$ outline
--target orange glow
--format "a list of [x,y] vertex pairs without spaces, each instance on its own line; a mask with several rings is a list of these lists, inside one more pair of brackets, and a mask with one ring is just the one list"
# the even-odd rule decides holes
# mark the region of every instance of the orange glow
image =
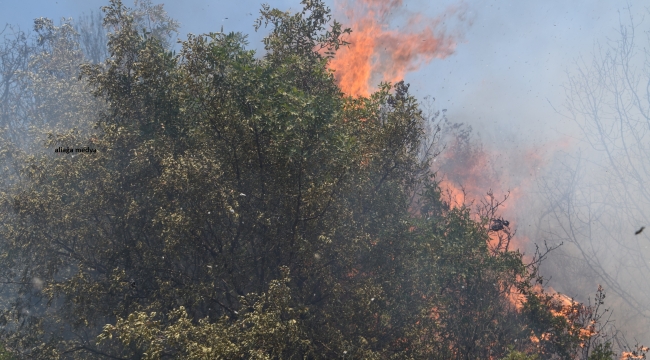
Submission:
[[632,359],[644,359],[646,358],[644,354],[637,354],[633,352],[622,352],[622,357],[620,358],[625,360]]
[[539,337],[535,336],[537,335],[532,334],[530,338],[531,342],[535,344],[538,344],[540,341],[540,339],[546,341],[548,341],[550,338],[551,337],[549,333],[544,333]]
[[[337,0],[336,5],[343,28],[350,27],[353,33],[343,39],[351,44],[339,50],[329,64],[342,91],[347,95],[368,97],[380,82],[396,82],[402,80],[407,73],[415,71],[437,58],[442,59],[454,53],[459,36],[446,34],[445,28],[454,16],[460,23],[466,23],[464,7],[449,8],[440,17],[428,18],[424,15],[408,13],[403,8],[403,0]],[[501,202],[505,194],[509,193],[508,201],[499,205],[497,216],[501,216],[511,224],[503,229],[489,231],[489,244],[492,249],[504,249],[503,241],[507,241],[509,250],[522,249],[530,241],[524,236],[511,237],[511,230],[515,230],[518,212],[524,207],[524,197],[532,188],[536,174],[550,159],[552,152],[545,155],[544,149],[567,149],[571,142],[566,138],[552,144],[548,143],[536,148],[531,148],[506,155],[452,139],[447,149],[436,159],[439,172],[442,176],[439,183],[443,198],[451,208],[475,207],[496,201]],[[550,289],[545,292],[540,286],[534,290],[539,294],[551,294],[550,310],[553,315],[567,317],[577,312],[577,305],[569,298]],[[517,310],[521,310],[526,300],[524,296],[515,289],[502,289],[507,299]],[[593,326],[579,330],[581,337],[587,338],[597,334]],[[535,343],[548,339],[550,335],[545,333],[538,337],[532,334],[530,339]],[[432,307],[429,317],[433,319],[439,318],[438,310]],[[364,156],[360,166],[368,166],[370,158]],[[494,198],[487,194],[494,190]],[[476,220],[481,220],[475,212]],[[357,273],[349,273],[351,278]],[[412,226],[409,231],[417,230]]]
[[551,286],[546,291],[551,293],[553,298],[551,304],[552,306],[550,312],[555,316],[563,316],[565,317],[577,311],[575,306],[577,303],[567,296],[559,293],[555,292]]
[[449,205],[453,208],[457,208],[465,205],[469,206],[473,202],[479,201],[484,198],[489,190],[494,188],[500,184],[501,180],[493,170],[491,160],[496,157],[481,148],[455,138],[449,139],[448,148],[435,160],[439,166],[439,170],[444,177],[440,184],[443,191],[443,199],[450,200]]
[[507,299],[515,308],[518,311],[522,310],[523,306],[524,305],[526,300],[524,296],[518,291],[515,289],[509,289],[511,290],[507,292],[506,297]]
[[451,208],[459,208],[467,204],[466,199],[467,192],[466,190],[455,185],[454,183],[447,180],[442,180],[439,185],[443,192],[442,196],[443,200],[447,201]]
[[594,325],[590,325],[589,327],[584,329],[580,329],[579,334],[581,338],[588,338],[593,336],[597,334],[598,332],[595,330]]
[[635,350],[634,350],[630,352],[622,352],[621,356],[621,360],[638,359],[646,359],[646,355],[650,350],[650,348],[641,345],[637,345]]
[[[528,207],[526,195],[535,190],[535,180],[538,173],[549,163],[558,149],[565,149],[570,146],[570,141],[566,139],[508,153],[502,153],[469,141],[465,138],[452,133],[448,135],[445,143],[448,147],[435,160],[433,170],[438,173],[442,198],[452,209],[465,207],[470,209],[475,220],[484,220],[479,217],[488,217],[488,244],[491,251],[518,250],[525,251],[527,245],[531,242],[527,236],[519,234],[514,236],[521,213],[527,211]],[[539,285],[533,289],[538,295],[547,296],[550,313],[563,317],[572,322],[580,309],[580,304],[550,288],[545,290]],[[517,311],[521,311],[526,302],[526,297],[515,288],[501,288],[503,296]],[[582,339],[587,339],[597,334],[595,326],[575,330]],[[548,334],[536,335],[532,333],[530,339],[534,344],[547,339]],[[508,225],[492,228],[494,218],[503,221],[508,220]],[[497,207],[496,211],[490,212],[490,207],[496,206],[495,201],[500,203],[509,192],[508,199]],[[530,260],[530,256],[524,255],[524,261]]]
[[448,8],[445,14],[436,18],[428,18],[420,14],[407,14],[406,22],[401,22],[397,29],[390,29],[389,25],[394,22],[397,14],[406,14],[402,0],[338,0],[336,4],[337,12],[345,17],[342,26],[352,28],[352,34],[345,39],[351,44],[338,50],[335,58],[330,61],[330,68],[335,71],[335,76],[341,88],[346,94],[356,96],[368,96],[380,82],[396,82],[402,80],[406,73],[414,71],[436,58],[445,58],[455,51],[457,37],[447,35],[442,25],[454,15],[459,22],[465,22],[465,9],[461,7]]
[[[493,249],[515,230],[518,218],[525,209],[527,200],[526,195],[534,190],[536,175],[550,162],[556,151],[567,149],[572,143],[566,138],[510,153],[504,153],[456,138],[452,133],[446,141],[447,149],[435,160],[433,169],[441,176],[439,184],[442,191],[442,198],[452,208],[468,207],[474,210],[483,203],[488,203],[492,200],[487,193],[493,190],[494,200],[501,202],[508,193],[508,200],[499,205],[497,215],[510,222],[509,229],[497,232],[490,232],[490,244]],[[525,246],[530,242],[528,238],[520,234],[510,238],[509,250],[525,250]],[[475,220],[480,220],[475,212]]]

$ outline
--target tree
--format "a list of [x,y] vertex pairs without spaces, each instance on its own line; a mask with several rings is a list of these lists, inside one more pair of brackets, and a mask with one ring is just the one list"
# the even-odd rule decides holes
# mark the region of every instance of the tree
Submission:
[[[553,311],[548,299],[532,291],[536,265],[526,266],[520,253],[488,246],[489,237],[502,230],[489,228],[490,218],[476,219],[466,207],[453,208],[444,202],[429,166],[431,143],[424,136],[427,125],[418,103],[404,83],[384,84],[368,98],[344,96],[327,66],[330,54],[345,43],[342,36],[349,32],[330,20],[329,11],[321,1],[304,1],[304,11],[294,15],[263,7],[258,25],[272,24],[263,57],[245,49],[245,35],[214,33],[188,37],[176,56],[162,37],[173,23],[159,7],[156,22],[141,30],[138,13],[113,0],[104,10],[104,26],[108,28],[108,57],[102,64],[80,63],[85,92],[66,95],[62,109],[93,92],[99,105],[94,113],[79,112],[79,132],[61,125],[50,132],[48,153],[21,156],[20,180],[0,192],[1,276],[16,287],[3,297],[11,304],[2,314],[4,340],[11,352],[26,358],[246,358],[501,358],[516,344],[516,351],[537,352],[532,336],[538,334],[546,356],[575,355],[580,343],[575,334],[584,325]],[[84,59],[71,29],[40,19],[37,29],[53,48],[46,55],[65,51],[68,61]],[[94,147],[98,152],[51,155],[54,147]],[[514,291],[527,297],[531,306],[520,311],[507,295]],[[70,71],[56,78],[70,85]]]
[[564,111],[557,111],[579,127],[582,134],[581,143],[584,147],[578,155],[561,159],[555,173],[541,181],[541,190],[546,200],[547,211],[540,221],[542,235],[557,243],[561,241],[570,246],[564,248],[565,257],[558,257],[554,268],[584,274],[565,280],[567,286],[578,288],[581,284],[603,283],[613,296],[613,304],[627,317],[620,319],[625,327],[640,340],[649,341],[647,330],[650,308],[648,301],[647,275],[650,271],[648,263],[648,233],[634,234],[637,230],[650,222],[650,189],[645,185],[650,178],[650,136],[650,112],[648,53],[639,44],[638,25],[633,17],[634,12],[628,8],[629,21],[622,19],[617,38],[603,45],[598,44],[590,61],[579,60],[576,71],[569,73],[566,88],[566,101]]
[[106,31],[103,25],[103,18],[101,13],[97,13],[91,12],[90,15],[82,15],[75,23],[75,31],[79,34],[80,40],[79,39],[80,46],[84,53],[85,57],[93,63],[98,64],[104,62],[108,55]]
[[19,29],[7,25],[1,33],[3,42],[0,51],[0,104],[1,108],[0,117],[3,138],[4,142],[20,146],[24,137],[26,119],[26,115],[29,111],[27,96],[26,83],[21,75],[29,67],[29,60],[33,50],[33,46],[29,43],[27,34]]

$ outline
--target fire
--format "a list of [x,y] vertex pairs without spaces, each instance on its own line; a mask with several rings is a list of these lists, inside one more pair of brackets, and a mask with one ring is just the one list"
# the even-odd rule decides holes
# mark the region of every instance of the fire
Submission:
[[447,149],[440,156],[436,161],[439,166],[437,170],[444,175],[440,184],[442,189],[446,191],[451,200],[449,205],[455,208],[465,205],[469,205],[473,201],[478,201],[486,196],[487,192],[500,184],[501,180],[499,174],[494,171],[492,160],[497,157],[488,153],[483,147],[472,144],[466,141],[462,141],[457,138],[457,134],[450,134],[449,144]]
[[533,332],[530,337],[531,342],[535,344],[539,344],[540,340],[547,341],[551,338],[551,335],[548,333],[544,333],[539,336],[541,337],[537,337]]
[[350,21],[343,26],[352,28],[352,34],[346,39],[350,44],[338,51],[336,57],[330,61],[330,68],[335,71],[335,76],[341,88],[346,94],[356,96],[368,96],[379,82],[395,82],[403,79],[406,73],[414,71],[436,58],[444,58],[452,54],[455,50],[458,36],[447,35],[443,26],[453,17],[460,22],[466,22],[466,11],[464,6],[452,7],[448,8],[444,15],[436,18],[428,18],[420,14],[410,14],[398,29],[390,29],[389,25],[395,20],[397,14],[405,13],[402,0],[338,0],[336,8]]
[[577,311],[576,307],[577,303],[569,297],[563,294],[556,292],[551,286],[544,290],[552,295],[552,304],[551,313],[555,316],[561,316],[566,317],[573,313]]
[[637,354],[634,352],[622,352],[622,357],[620,358],[624,360],[631,359],[645,359],[645,355],[643,354]]
[[621,355],[621,360],[640,359],[646,359],[646,355],[650,350],[650,348],[641,345],[637,345],[634,350],[630,351],[623,351]]
[[579,330],[579,334],[581,338],[588,338],[593,336],[597,334],[598,333],[595,329],[594,323],[587,328],[581,329]]
[[[462,38],[459,31],[452,31],[453,35],[448,34],[447,28],[452,24],[471,24],[465,4],[447,8],[440,16],[432,18],[420,13],[407,12],[403,0],[336,0],[337,17],[344,18],[343,25],[352,29],[352,33],[345,39],[350,45],[341,48],[329,62],[329,66],[344,93],[354,96],[368,96],[379,82],[395,82],[403,79],[406,74],[415,70],[437,58],[444,58],[454,53],[458,41]],[[521,151],[511,158],[501,159],[498,153],[458,142],[442,155],[440,171],[445,176],[440,183],[441,188],[448,198],[451,207],[456,208],[486,200],[487,191],[494,190],[496,194],[510,193],[508,201],[500,206],[502,216],[507,217],[515,228],[515,217],[521,209],[517,202],[533,183],[534,174],[546,160],[538,148]],[[544,148],[566,149],[571,143],[565,138],[554,144],[544,144]],[[500,244],[499,234],[491,233],[490,243],[495,246]],[[519,237],[516,244],[509,244],[514,248],[521,248],[523,237]],[[366,166],[368,160],[364,158],[361,165]]]
[[[346,40],[351,44],[340,49],[329,64],[342,91],[351,96],[368,96],[379,82],[395,82],[403,79],[406,74],[413,71],[437,58],[442,59],[454,53],[459,36],[446,34],[446,21],[455,16],[461,23],[466,21],[466,9],[462,6],[447,9],[443,15],[436,18],[429,18],[420,14],[407,14],[403,8],[403,0],[338,0],[337,7],[348,20],[343,27],[350,27],[353,31]],[[453,209],[497,200],[499,202],[503,199],[488,193],[493,190],[497,193],[509,195],[508,201],[499,205],[500,214],[509,220],[510,225],[490,232],[489,245],[499,249],[504,238],[509,242],[513,239],[509,227],[515,228],[516,216],[522,207],[519,202],[532,187],[535,173],[549,160],[539,148],[533,148],[508,155],[505,159],[495,151],[489,151],[468,142],[464,143],[452,138],[452,144],[440,157],[437,170],[444,176],[439,184],[447,201]],[[551,314],[568,318],[577,310],[576,303],[568,297],[549,289],[551,299]],[[520,310],[527,299],[520,293],[509,289],[504,295],[516,309]],[[546,149],[566,149],[571,143],[563,138],[559,143],[542,145]],[[592,326],[578,330],[581,337],[588,338],[596,334],[596,329]],[[536,344],[541,340],[548,340],[549,334],[543,333],[538,336],[532,334],[530,340]],[[406,19],[397,30],[389,26],[396,23],[398,14],[406,15]],[[527,237],[518,237],[519,243],[509,244],[514,248],[520,248],[528,242]],[[440,315],[433,307],[429,316],[434,320]],[[541,287],[534,290],[541,294],[545,292]]]
[[508,289],[508,290],[505,294],[506,299],[508,300],[510,304],[514,306],[517,311],[521,311],[526,300],[525,296],[515,289]]
[[[483,146],[479,143],[467,138],[466,134],[453,132],[446,135],[445,143],[447,147],[441,155],[435,159],[433,170],[438,172],[440,179],[439,185],[442,191],[443,198],[452,208],[469,207],[473,210],[494,200],[500,202],[504,200],[504,196],[508,196],[507,200],[498,206],[498,213],[494,216],[500,216],[509,222],[508,229],[490,232],[490,244],[493,248],[505,237],[509,237],[516,229],[518,221],[527,210],[528,202],[526,195],[535,191],[535,178],[551,160],[557,151],[566,149],[571,146],[570,140],[566,138],[518,151],[504,152]],[[524,250],[529,241],[527,237],[520,234],[509,238],[511,250]],[[487,192],[493,192],[493,199]],[[478,214],[475,214],[476,220],[480,220]]]

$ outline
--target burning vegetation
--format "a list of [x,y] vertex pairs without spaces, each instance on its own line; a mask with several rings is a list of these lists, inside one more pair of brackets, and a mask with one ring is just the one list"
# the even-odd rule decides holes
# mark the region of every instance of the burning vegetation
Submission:
[[[487,165],[478,148],[454,144],[441,155],[440,112],[427,117],[400,77],[422,64],[453,53],[455,39],[442,32],[440,20],[408,16],[410,23],[426,23],[422,29],[409,25],[398,31],[385,28],[402,2],[364,1],[347,10],[353,35],[331,20],[323,2],[303,0],[304,10],[296,15],[263,6],[257,26],[271,25],[262,57],[247,49],[244,35],[220,32],[187,37],[178,56],[169,50],[169,41],[177,26],[160,7],[140,0],[135,11],[114,0],[103,11],[108,37],[90,36],[89,26],[56,25],[47,19],[37,19],[34,42],[19,31],[6,39],[1,51],[17,57],[0,57],[0,63],[13,76],[0,78],[4,85],[2,137],[0,156],[3,167],[0,207],[1,344],[1,356],[41,359],[130,358],[145,359],[329,359],[336,358],[375,359],[615,359],[601,287],[593,304],[581,304],[544,287],[538,268],[550,249],[545,248],[527,259],[515,243],[515,219],[508,215],[508,196],[498,197],[488,190],[501,179],[479,174]],[[97,151],[80,157],[53,155],[58,147],[81,147],[91,143]],[[646,348],[636,347],[623,357],[645,356]],[[464,20],[462,7],[447,12]],[[372,91],[374,80],[388,81]],[[460,157],[467,161],[464,167],[452,162]],[[108,43],[79,44],[108,38]],[[462,184],[472,177],[483,182]],[[106,44],[106,58],[97,55]]]

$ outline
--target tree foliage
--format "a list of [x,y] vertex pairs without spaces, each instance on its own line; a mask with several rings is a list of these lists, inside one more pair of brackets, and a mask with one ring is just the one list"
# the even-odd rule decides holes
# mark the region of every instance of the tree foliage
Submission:
[[[188,37],[177,56],[169,50],[166,37],[176,26],[158,6],[143,31],[137,12],[114,0],[105,9],[104,25],[108,28],[108,56],[102,64],[85,61],[73,27],[38,19],[36,29],[45,48],[31,59],[36,62],[65,50],[69,67],[38,66],[31,83],[76,90],[75,94],[44,88],[48,101],[66,100],[48,112],[76,118],[47,129],[47,153],[21,156],[20,181],[10,182],[0,194],[0,223],[1,275],[8,287],[3,293],[2,336],[10,351],[23,358],[236,359],[353,358],[376,359],[431,358],[436,359],[523,358],[517,354],[539,354],[545,358],[577,356],[583,338],[575,334],[586,324],[553,310],[550,299],[534,291],[535,267],[525,264],[521,253],[489,246],[491,218],[476,219],[467,208],[453,208],[443,201],[428,162],[427,119],[404,83],[384,84],[368,98],[344,96],[326,63],[348,32],[335,22],[330,26],[329,10],[319,1],[304,1],[304,12],[292,15],[263,7],[259,24],[273,25],[262,58],[246,48],[243,34],[213,33]],[[97,153],[52,153],[55,147],[96,147]],[[522,310],[508,297],[513,293],[528,298]]]

